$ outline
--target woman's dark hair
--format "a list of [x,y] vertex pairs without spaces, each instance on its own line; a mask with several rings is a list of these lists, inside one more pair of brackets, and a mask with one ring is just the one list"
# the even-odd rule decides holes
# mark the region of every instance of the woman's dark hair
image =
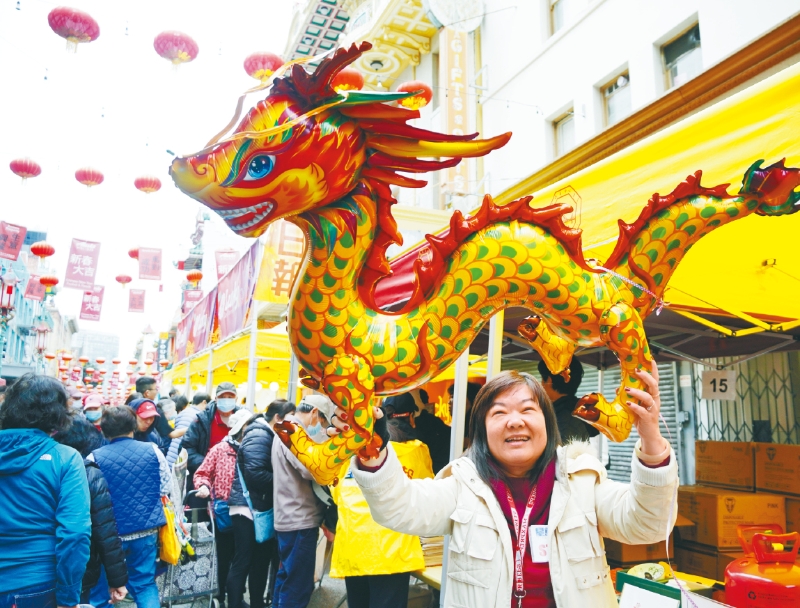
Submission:
[[547,437],[545,449],[528,475],[531,482],[536,482],[546,467],[556,456],[556,450],[561,441],[554,409],[550,400],[539,382],[528,373],[509,370],[500,373],[485,384],[477,394],[473,407],[469,431],[470,445],[467,455],[474,464],[482,480],[488,484],[497,480],[506,481],[506,476],[500,465],[489,450],[485,421],[489,411],[499,395],[522,385],[527,386],[543,412]]
[[103,445],[103,437],[96,427],[82,416],[75,415],[71,417],[71,425],[58,433],[53,437],[57,442],[75,449],[84,457],[88,456],[91,452]]
[[188,406],[188,400],[185,396],[181,395],[177,395],[174,399],[175,406],[176,408],[176,412],[179,413]]
[[5,429],[35,428],[49,434],[66,428],[71,424],[67,404],[68,395],[62,384],[54,378],[27,372],[6,390],[2,409],[0,409],[0,428]]
[[139,392],[132,392],[126,399],[124,403],[124,405],[128,405],[129,404],[133,401],[137,399],[142,399],[143,395]]
[[136,431],[137,429],[136,415],[133,409],[126,405],[121,406],[107,407],[103,413],[101,420],[101,428],[105,437],[109,439],[125,436]]
[[295,412],[297,408],[295,404],[285,399],[277,399],[270,403],[265,413],[266,422],[271,423],[276,415],[283,419],[288,415]]

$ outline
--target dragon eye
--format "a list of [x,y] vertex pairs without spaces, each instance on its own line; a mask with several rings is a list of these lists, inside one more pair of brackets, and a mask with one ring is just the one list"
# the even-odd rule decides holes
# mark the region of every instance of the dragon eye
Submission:
[[244,177],[244,181],[249,181],[261,179],[270,173],[274,166],[274,156],[268,155],[258,155],[251,160],[248,166],[246,176]]

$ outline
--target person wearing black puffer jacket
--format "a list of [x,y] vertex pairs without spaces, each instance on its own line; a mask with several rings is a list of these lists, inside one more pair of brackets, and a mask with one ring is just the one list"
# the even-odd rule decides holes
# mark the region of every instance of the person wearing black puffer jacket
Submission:
[[100,469],[95,463],[85,459],[94,449],[101,447],[104,443],[104,438],[87,419],[75,415],[70,427],[54,436],[55,440],[76,450],[83,456],[90,494],[90,512],[92,525],[90,555],[82,582],[81,602],[88,603],[90,591],[100,579],[101,566],[105,568],[111,599],[116,602],[124,598],[127,594],[126,585],[128,581],[127,568],[121,542],[118,533],[110,495],[107,483]]
[[[243,493],[241,482],[238,473],[234,478],[229,504],[235,539],[235,552],[227,582],[229,608],[241,608],[245,582],[249,578],[250,608],[263,608],[270,564],[272,564],[273,575],[269,593],[271,599],[279,561],[276,537],[264,543],[256,543],[252,514]],[[265,414],[254,417],[245,430],[237,458],[237,464],[247,487],[254,510],[265,511],[273,508],[273,473],[271,456],[274,437],[273,424],[295,410],[294,404],[282,399],[270,404]]]

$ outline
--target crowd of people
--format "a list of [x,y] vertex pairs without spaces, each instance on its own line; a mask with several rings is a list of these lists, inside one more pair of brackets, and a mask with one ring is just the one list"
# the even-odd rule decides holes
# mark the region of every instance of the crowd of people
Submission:
[[[675,473],[675,456],[659,432],[657,376],[640,373],[649,390],[630,394],[643,405],[631,405],[641,438],[632,463],[633,484],[612,483],[586,443],[563,446],[562,437],[586,441],[597,432],[569,414],[582,371],[575,366],[570,377],[546,375],[542,384],[528,374],[504,372],[483,386],[471,386],[468,395],[469,426],[464,455],[450,463],[451,429],[434,414],[424,389],[389,398],[375,412],[375,431],[384,441],[379,457],[346,463],[334,488],[322,487],[275,434],[274,425],[287,420],[300,426],[319,444],[345,429],[346,414],[322,394],[308,394],[295,404],[279,398],[258,415],[238,404],[236,385],[223,381],[211,396],[200,392],[189,399],[175,392],[160,400],[155,379],[140,377],[125,406],[106,406],[98,395],[74,395],[54,378],[27,373],[7,389],[0,410],[0,495],[11,497],[14,507],[0,511],[0,608],[105,606],[130,596],[140,608],[160,606],[157,577],[159,529],[166,524],[164,504],[170,499],[175,463],[186,466],[187,508],[200,509],[214,524],[219,605],[234,608],[306,608],[313,593],[318,542],[325,535],[333,544],[330,575],[345,579],[349,608],[404,608],[408,603],[410,574],[425,567],[419,536],[450,535],[446,605],[542,608],[579,605],[610,606],[613,598],[598,530],[623,542],[658,542],[666,527]],[[550,541],[547,559],[535,558],[521,531],[528,522]],[[265,537],[257,522],[265,512],[273,515],[274,537]]]

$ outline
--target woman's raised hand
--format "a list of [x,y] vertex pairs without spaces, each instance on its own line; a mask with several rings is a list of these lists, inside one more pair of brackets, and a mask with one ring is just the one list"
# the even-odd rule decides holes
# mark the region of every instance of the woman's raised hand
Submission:
[[628,399],[627,403],[634,415],[635,419],[634,423],[641,438],[642,444],[641,449],[644,454],[654,456],[664,453],[667,448],[667,442],[661,434],[659,424],[660,409],[661,405],[658,384],[659,376],[656,362],[652,361],[651,374],[644,370],[636,370],[635,375],[646,385],[646,390],[626,387],[628,397],[638,400],[639,405]]

